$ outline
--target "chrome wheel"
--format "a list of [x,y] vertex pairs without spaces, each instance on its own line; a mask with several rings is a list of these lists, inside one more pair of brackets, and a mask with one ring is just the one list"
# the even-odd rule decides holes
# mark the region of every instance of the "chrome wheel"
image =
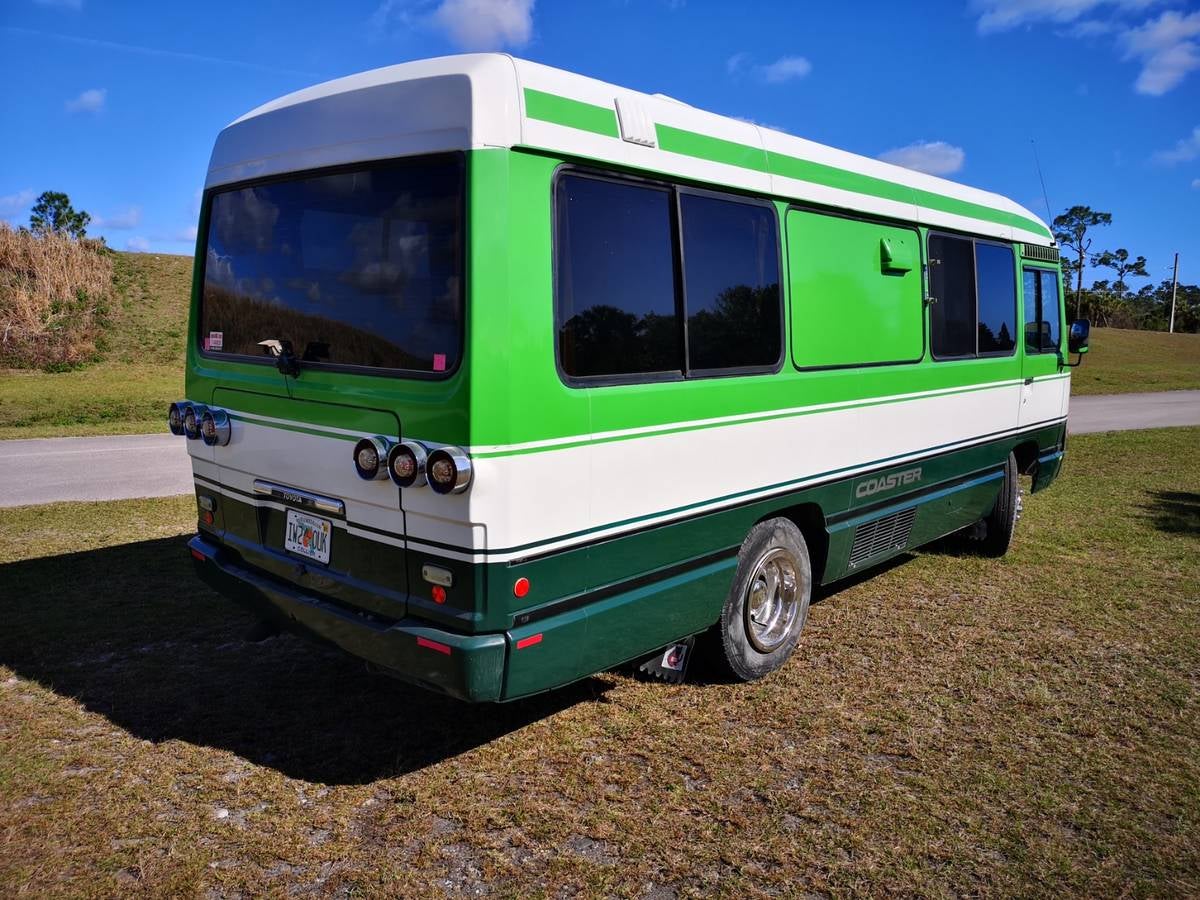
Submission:
[[801,587],[797,564],[786,550],[778,547],[768,551],[759,559],[747,588],[744,605],[746,633],[755,649],[764,654],[772,652],[786,641],[802,611],[800,599]]

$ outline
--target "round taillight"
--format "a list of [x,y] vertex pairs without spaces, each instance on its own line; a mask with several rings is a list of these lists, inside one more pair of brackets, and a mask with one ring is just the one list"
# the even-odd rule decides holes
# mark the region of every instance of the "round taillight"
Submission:
[[210,409],[205,411],[201,417],[200,428],[202,438],[205,444],[210,446],[225,445],[229,443],[231,435],[231,424],[227,413],[220,409]]
[[389,475],[385,466],[390,444],[387,438],[379,436],[360,439],[354,447],[353,458],[356,471],[359,477],[365,480],[373,480],[385,478]]
[[427,463],[427,475],[430,486],[437,492],[443,494],[464,492],[469,486],[472,476],[472,466],[469,458],[465,452],[455,447],[443,447],[434,451],[429,455]]
[[424,446],[414,441],[404,441],[391,448],[387,462],[389,475],[396,484],[403,488],[423,486],[426,482],[426,474],[427,452]]
[[179,401],[171,404],[168,411],[168,426],[171,433],[181,437],[184,433],[184,426],[183,421],[185,409],[190,405],[185,401]]
[[201,419],[208,408],[200,404],[189,404],[183,413],[183,427],[184,433],[188,439],[193,440],[200,439],[201,435],[200,427]]

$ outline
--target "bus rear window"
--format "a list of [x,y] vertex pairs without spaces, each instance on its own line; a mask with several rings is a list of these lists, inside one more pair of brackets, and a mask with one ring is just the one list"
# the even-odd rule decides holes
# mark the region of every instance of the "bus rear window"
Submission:
[[440,375],[455,370],[461,358],[463,326],[463,163],[459,156],[439,156],[291,177],[219,192],[212,197],[209,214],[199,335],[202,349],[210,353],[270,358],[270,342],[286,343],[303,365],[368,367]]

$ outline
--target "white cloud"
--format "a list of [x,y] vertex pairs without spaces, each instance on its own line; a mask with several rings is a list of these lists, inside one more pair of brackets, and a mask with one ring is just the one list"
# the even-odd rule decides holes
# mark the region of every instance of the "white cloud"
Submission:
[[756,71],[766,83],[776,84],[807,76],[812,71],[812,65],[806,58],[798,56],[784,56],[772,63],[756,67]]
[[69,9],[77,11],[82,9],[83,5],[82,0],[34,0],[37,5],[48,7]]
[[1138,11],[1154,5],[1158,0],[972,0],[971,10],[979,16],[977,26],[980,33],[998,32],[1012,29],[1022,25],[1043,22],[1065,24],[1074,22],[1084,16],[1106,9],[1119,12]]
[[1190,72],[1200,68],[1200,47],[1196,39],[1200,34],[1200,11],[1185,15],[1171,10],[1122,34],[1119,41],[1124,51],[1124,59],[1136,59],[1142,63],[1142,69],[1135,83],[1135,90],[1140,93],[1159,97],[1178,85]]
[[95,226],[117,230],[130,230],[135,228],[141,223],[142,211],[140,207],[134,206],[110,216],[98,216],[94,221]]
[[1194,189],[1200,189],[1200,178],[1197,178],[1192,181],[1191,186]]
[[84,91],[77,97],[66,102],[65,107],[67,112],[74,113],[79,112],[98,113],[103,110],[106,102],[107,90],[102,88],[97,89],[93,88]]
[[755,119],[741,116],[731,116],[736,120],[764,128],[785,133],[790,133],[789,129],[783,126],[759,121]]
[[731,75],[737,75],[744,69],[751,59],[751,54],[744,52],[739,52],[727,58],[726,65],[727,73]]
[[11,215],[25,212],[32,204],[36,196],[34,190],[28,188],[9,195],[0,196],[0,216],[6,217]]
[[1168,165],[1172,165],[1183,162],[1188,162],[1200,156],[1200,126],[1195,126],[1190,135],[1177,141],[1174,147],[1170,149],[1156,152],[1152,157],[1153,162]]
[[145,237],[136,236],[128,239],[126,243],[127,250],[138,252],[148,252],[150,249],[150,243]]
[[383,0],[370,18],[370,27],[377,35],[385,34],[395,27],[409,28],[415,25],[428,25],[440,30],[460,49],[479,51],[522,46],[531,40],[533,28],[532,16],[535,0],[442,0],[432,3],[427,0]]
[[962,169],[965,161],[965,153],[962,148],[940,141],[929,142],[919,141],[909,145],[884,152],[878,158],[883,161],[928,174],[942,176],[952,174]]

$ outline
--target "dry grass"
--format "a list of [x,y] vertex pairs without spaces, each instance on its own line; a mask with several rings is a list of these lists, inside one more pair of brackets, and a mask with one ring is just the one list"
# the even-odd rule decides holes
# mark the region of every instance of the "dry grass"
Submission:
[[246,615],[195,583],[184,543],[195,512],[190,498],[0,510],[0,894],[252,896],[291,895],[700,896],[964,895],[1196,896],[1200,885],[1200,429],[1076,437],[1063,481],[1028,501],[1013,552],[1001,562],[960,556],[943,547],[922,553],[816,603],[797,655],[781,672],[755,685],[697,681],[676,688],[608,672],[568,689],[506,706],[469,707],[365,673],[352,659],[289,636],[245,644]]
[[183,395],[184,349],[192,270],[192,257],[162,254],[116,253],[113,257],[114,308],[120,311],[106,329],[104,357],[95,364],[65,372],[50,373],[28,370],[0,369],[0,439],[93,434],[141,433],[160,431],[164,426],[166,405]]
[[95,359],[100,348],[105,319],[112,290],[113,267],[110,253],[95,242],[75,240],[54,234],[41,236],[0,223],[0,366],[30,368],[59,368],[75,366]]

